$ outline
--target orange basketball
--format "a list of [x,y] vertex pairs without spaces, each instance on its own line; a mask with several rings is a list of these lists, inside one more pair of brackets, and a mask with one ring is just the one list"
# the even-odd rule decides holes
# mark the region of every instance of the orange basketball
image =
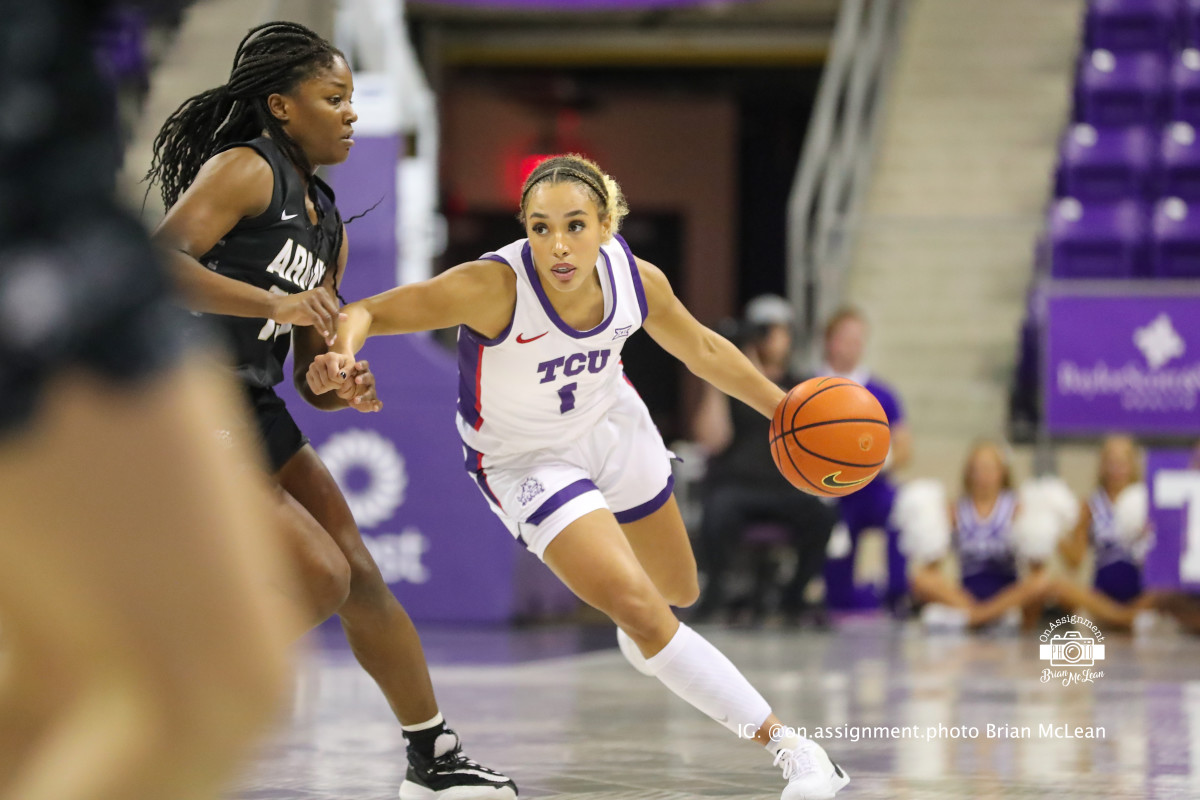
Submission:
[[820,496],[844,496],[860,489],[872,480],[882,467],[890,446],[890,429],[885,412],[874,396],[863,386],[847,378],[817,377],[806,381],[791,389],[776,409],[770,428],[770,447],[775,464],[788,481],[805,492]]

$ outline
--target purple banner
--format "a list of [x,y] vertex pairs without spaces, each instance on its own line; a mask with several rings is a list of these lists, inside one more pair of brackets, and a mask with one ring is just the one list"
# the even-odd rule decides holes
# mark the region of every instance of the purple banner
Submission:
[[1098,434],[1118,430],[1141,434],[1200,435],[1200,294],[1166,296],[1090,296],[1063,294],[1049,297],[1046,330],[1046,368],[1043,385],[1046,425],[1051,434]]
[[1147,460],[1147,482],[1150,504],[1150,522],[1155,542],[1147,555],[1144,568],[1145,586],[1160,590],[1177,589],[1200,593],[1200,453],[1176,450],[1151,450]]
[[[530,558],[491,512],[467,472],[454,421],[458,371],[453,357],[424,334],[371,339],[360,355],[370,361],[385,408],[370,415],[350,410],[323,413],[304,403],[287,380],[279,389],[293,415],[345,493],[365,540],[392,589],[415,621],[489,622],[510,620],[519,612],[514,576],[519,558]],[[359,136],[349,162],[333,171],[332,179],[344,217],[359,213],[383,198],[378,208],[347,226],[350,256],[340,293],[350,301],[394,287],[396,270],[396,169],[399,138]]]

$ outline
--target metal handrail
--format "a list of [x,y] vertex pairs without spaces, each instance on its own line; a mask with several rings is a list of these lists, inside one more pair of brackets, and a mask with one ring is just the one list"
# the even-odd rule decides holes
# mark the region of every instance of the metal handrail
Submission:
[[843,0],[788,204],[788,293],[810,352],[797,348],[799,361],[814,355],[819,323],[833,312],[842,299],[845,277],[862,194],[872,161],[876,125],[882,107],[885,80],[896,49],[903,0]]

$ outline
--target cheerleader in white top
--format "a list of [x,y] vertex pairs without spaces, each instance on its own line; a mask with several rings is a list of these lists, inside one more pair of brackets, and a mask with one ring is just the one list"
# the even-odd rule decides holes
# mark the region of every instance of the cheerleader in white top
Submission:
[[[955,504],[947,506],[943,489],[937,481],[917,481],[902,488],[892,518],[901,532],[900,544],[913,567],[908,582],[915,601],[923,603],[922,620],[928,627],[957,629],[982,626],[1015,616],[1019,619],[1021,607],[1038,605],[1049,588],[1040,566],[1048,556],[1047,546],[1031,546],[1021,527],[1032,528],[1028,506],[1022,516],[1005,450],[995,442],[981,441],[973,446],[964,465],[962,495]],[[943,573],[943,560],[952,554],[957,557],[962,581],[954,582]],[[1053,543],[1064,523],[1052,516],[1048,535],[1035,537]],[[1031,565],[1026,578],[1018,577],[1019,561]],[[1021,496],[1029,496],[1037,486],[1022,487]],[[1074,511],[1074,498],[1067,494],[1068,511]]]
[[[1094,576],[1092,589],[1065,578],[1054,581],[1053,597],[1066,608],[1084,610],[1107,629],[1125,630],[1139,625],[1140,613],[1164,607],[1165,594],[1143,592],[1142,563],[1150,542],[1148,520],[1148,495],[1141,476],[1141,457],[1136,443],[1128,436],[1109,436],[1101,446],[1097,488],[1081,506],[1079,521],[1072,532],[1059,544],[1059,551],[1069,569],[1078,569],[1090,549],[1094,556]],[[1150,622],[1154,616],[1148,615],[1144,619]]]
[[627,209],[617,183],[590,161],[574,155],[553,157],[535,168],[523,186],[519,212],[527,237],[422,282],[397,288],[346,307],[336,352],[319,358],[309,371],[309,385],[317,393],[335,390],[346,378],[366,337],[459,326],[460,388],[457,419],[468,470],[492,509],[521,543],[543,560],[574,593],[616,622],[621,650],[639,671],[657,678],[680,697],[743,738],[751,735],[774,754],[787,782],[783,800],[830,798],[850,780],[819,745],[782,726],[766,701],[723,654],[674,616],[671,606],[690,606],[698,596],[697,566],[673,495],[669,454],[644,405],[621,371],[621,347],[639,327],[701,378],[770,418],[785,393],[757,370],[736,347],[695,320],[676,297],[661,270],[634,256],[617,232]]
[[1111,436],[1106,438],[1101,447],[1097,488],[1082,506],[1078,525],[1060,546],[1060,552],[1070,568],[1078,568],[1089,548],[1093,550],[1095,558],[1094,588],[1117,602],[1127,603],[1134,600],[1142,593],[1141,564],[1148,541],[1147,530],[1147,503],[1146,490],[1141,477],[1140,456],[1136,443],[1127,436]]
[[[1172,618],[1181,629],[1200,635],[1200,597],[1184,592],[1145,589],[1142,583],[1142,564],[1153,538],[1148,515],[1149,496],[1142,475],[1140,450],[1135,441],[1126,436],[1110,436],[1105,439],[1101,447],[1097,488],[1082,506],[1078,525],[1060,545],[1059,550],[1066,564],[1073,569],[1081,564],[1090,546],[1094,554],[1094,578],[1090,587],[1065,577],[1052,582],[1050,596],[1068,610],[1081,610],[1106,630],[1132,630],[1138,633],[1150,633],[1160,628],[1164,618]],[[1194,468],[1200,468],[1200,451],[1198,447]]]

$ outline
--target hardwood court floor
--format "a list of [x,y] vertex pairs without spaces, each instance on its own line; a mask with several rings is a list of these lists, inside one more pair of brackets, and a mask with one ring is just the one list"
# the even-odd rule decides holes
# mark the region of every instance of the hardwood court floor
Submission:
[[[840,798],[1200,798],[1200,640],[1171,633],[1136,638],[1107,635],[1105,659],[1094,663],[1094,683],[1043,682],[1038,632],[967,636],[929,634],[914,624],[878,618],[850,618],[831,633],[697,628],[736,662],[789,725],[827,728],[822,743],[853,779]],[[497,632],[427,628],[423,632],[441,708],[464,739],[469,755],[514,777],[522,797],[585,800],[678,800],[715,797],[775,800],[784,783],[768,755],[690,708],[654,680],[635,673],[620,656],[609,631],[590,627]],[[400,730],[373,684],[335,637],[309,655],[297,681],[295,704],[278,734],[249,769],[235,796],[243,800],[394,800],[405,766]]]

